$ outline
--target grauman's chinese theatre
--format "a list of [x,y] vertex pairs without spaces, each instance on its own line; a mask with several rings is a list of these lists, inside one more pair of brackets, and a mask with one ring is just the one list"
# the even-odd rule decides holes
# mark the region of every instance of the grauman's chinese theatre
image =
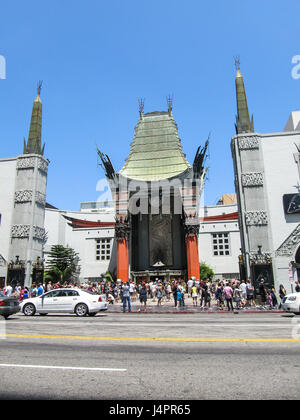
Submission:
[[144,100],[139,101],[139,117],[129,155],[122,169],[116,173],[108,155],[98,149],[98,154],[111,189],[116,208],[116,216],[115,233],[117,245],[117,277],[124,282],[131,278],[137,282],[154,278],[200,278],[198,247],[199,221],[199,208],[206,172],[204,165],[208,145],[208,141],[197,149],[193,165],[189,164],[183,152],[177,126],[172,113],[172,98],[167,97],[168,110],[144,113]]

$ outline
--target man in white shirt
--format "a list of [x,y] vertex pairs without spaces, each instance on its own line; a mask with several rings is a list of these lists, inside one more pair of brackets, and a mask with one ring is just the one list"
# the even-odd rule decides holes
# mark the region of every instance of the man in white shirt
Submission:
[[6,289],[6,296],[9,297],[11,296],[13,290],[11,285],[7,285],[5,291]]
[[188,295],[190,295],[191,297],[192,293],[192,288],[194,284],[194,280],[195,282],[194,278],[190,278],[192,279],[189,279],[187,283],[188,291]]

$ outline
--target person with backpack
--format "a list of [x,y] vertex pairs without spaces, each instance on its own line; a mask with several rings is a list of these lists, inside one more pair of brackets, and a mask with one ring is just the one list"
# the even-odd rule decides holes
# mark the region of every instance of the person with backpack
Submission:
[[146,310],[148,294],[147,288],[145,283],[143,282],[139,289],[139,296],[140,304],[139,313],[144,305],[144,307],[145,311]]

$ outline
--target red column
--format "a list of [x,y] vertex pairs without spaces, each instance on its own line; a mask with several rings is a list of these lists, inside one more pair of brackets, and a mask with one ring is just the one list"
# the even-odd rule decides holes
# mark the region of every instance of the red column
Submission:
[[117,278],[122,280],[123,284],[129,280],[129,243],[128,239],[124,238],[118,238],[117,241]]
[[187,255],[188,280],[192,278],[190,277],[194,277],[199,280],[200,280],[200,269],[199,262],[198,243],[198,239],[197,235],[189,235],[189,233],[186,237]]

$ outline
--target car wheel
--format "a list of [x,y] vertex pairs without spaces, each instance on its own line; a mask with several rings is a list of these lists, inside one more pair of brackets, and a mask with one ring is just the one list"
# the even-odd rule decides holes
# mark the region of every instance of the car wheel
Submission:
[[25,316],[31,316],[35,315],[36,311],[36,309],[34,305],[30,303],[28,304],[26,304],[23,309],[23,312]]
[[94,313],[90,313],[87,315],[92,316],[90,317],[96,316],[97,313],[95,311]]
[[75,312],[77,316],[82,317],[86,316],[88,313],[88,308],[86,304],[82,303],[78,304],[75,308]]
[[4,319],[7,320],[9,316],[10,315],[3,315]]

